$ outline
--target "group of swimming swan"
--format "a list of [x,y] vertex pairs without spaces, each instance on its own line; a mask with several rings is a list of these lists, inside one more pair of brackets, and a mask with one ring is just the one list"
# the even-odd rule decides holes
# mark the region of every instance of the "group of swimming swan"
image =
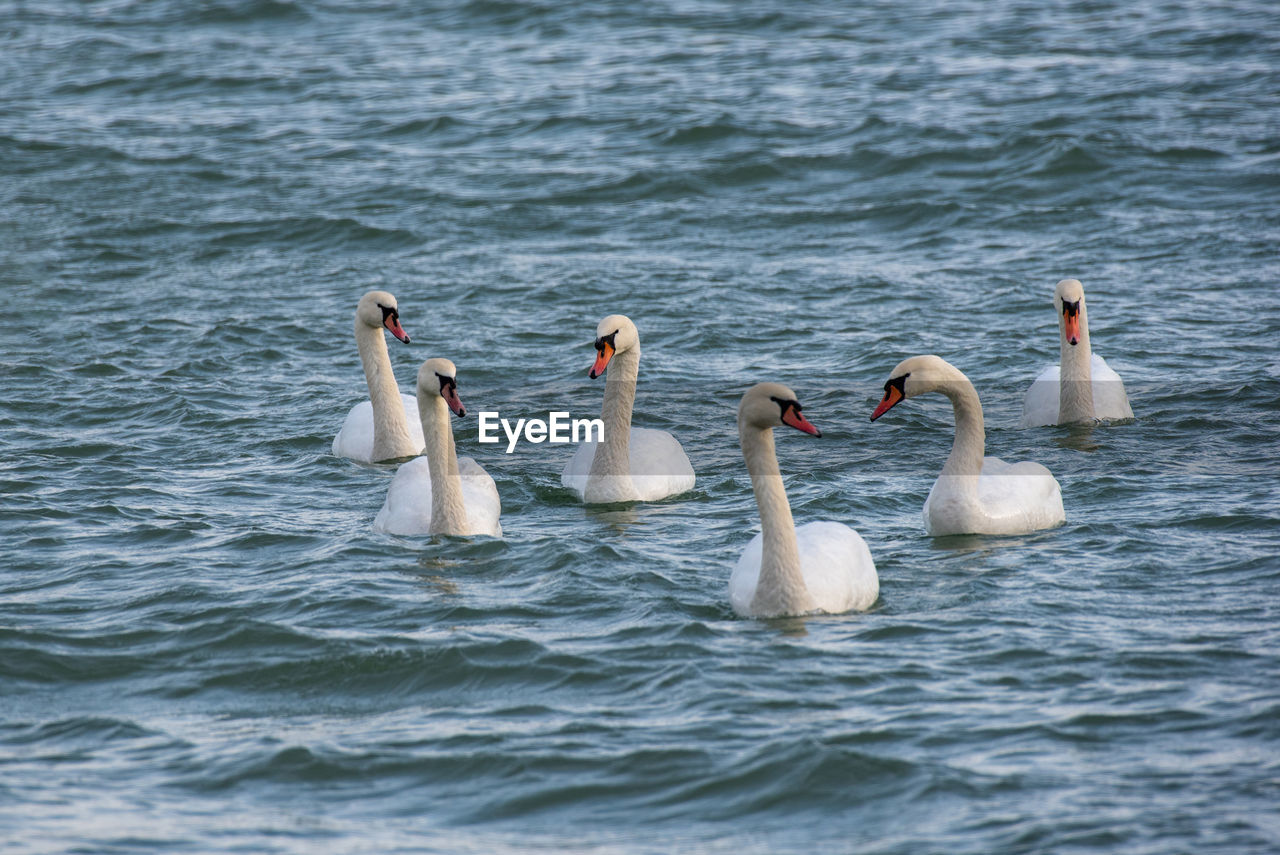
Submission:
[[[360,299],[355,316],[355,334],[371,398],[353,407],[333,443],[333,454],[367,463],[413,457],[398,467],[373,527],[392,534],[501,535],[499,495],[493,478],[473,459],[457,457],[449,415],[465,416],[452,361],[429,358],[418,371],[416,397],[399,393],[382,330],[408,344],[393,295],[373,290]],[[795,526],[775,450],[773,428],[787,426],[817,437],[822,433],[804,417],[797,395],[785,385],[765,382],[751,387],[741,399],[737,420],[740,443],[761,518],[761,530],[747,546],[729,578],[729,600],[735,611],[744,616],[769,617],[867,610],[879,596],[878,577],[870,551],[859,533],[841,523],[822,521]],[[952,450],[923,507],[927,534],[1023,534],[1065,522],[1060,486],[1047,468],[1031,461],[1010,464],[986,455],[983,413],[976,389],[963,373],[938,356],[922,355],[899,362],[884,385],[884,396],[869,418],[874,422],[903,400],[931,392],[942,392],[952,403],[956,428]],[[667,431],[631,427],[640,352],[638,329],[625,315],[609,315],[597,326],[592,380],[608,373],[601,417],[605,427],[602,441],[581,443],[564,468],[561,481],[587,504],[653,501],[687,492],[695,483],[695,473],[678,441]],[[1077,279],[1065,279],[1055,287],[1054,302],[1059,324],[1060,363],[1042,371],[1026,394],[1021,423],[1023,427],[1133,418],[1121,379],[1091,350],[1083,288]]]

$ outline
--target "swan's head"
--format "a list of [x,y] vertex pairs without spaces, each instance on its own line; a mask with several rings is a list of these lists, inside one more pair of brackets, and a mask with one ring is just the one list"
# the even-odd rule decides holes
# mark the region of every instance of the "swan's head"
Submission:
[[385,328],[402,342],[409,343],[410,339],[401,326],[399,318],[396,298],[388,292],[375,290],[365,294],[358,303],[356,315],[358,321],[372,328]]
[[466,411],[458,395],[456,387],[456,367],[450,360],[442,358],[433,358],[425,361],[418,372],[417,385],[417,393],[420,397],[435,395],[442,397],[452,412],[461,417],[466,416]]
[[604,374],[609,363],[614,355],[639,346],[638,330],[630,319],[623,315],[610,315],[603,319],[597,326],[595,345],[597,356],[589,373],[590,379],[595,379]]
[[1081,325],[1085,305],[1083,287],[1078,279],[1063,279],[1055,287],[1054,303],[1060,322],[1063,339],[1071,346],[1077,346],[1081,339]]
[[964,375],[943,359],[934,355],[920,355],[900,362],[892,371],[884,386],[884,396],[870,417],[873,422],[903,400],[933,391],[946,390],[947,385],[965,380]]
[[822,432],[801,414],[802,407],[794,392],[783,384],[767,382],[755,385],[744,394],[739,406],[738,419],[740,428],[751,427],[763,430],[785,425],[795,428],[809,434],[820,437]]

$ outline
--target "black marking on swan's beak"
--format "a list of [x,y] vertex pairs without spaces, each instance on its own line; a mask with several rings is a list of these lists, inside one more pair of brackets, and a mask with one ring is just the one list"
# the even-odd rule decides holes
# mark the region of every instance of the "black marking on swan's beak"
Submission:
[[456,378],[438,373],[437,374],[441,389],[441,395],[444,399],[451,410],[460,418],[466,416],[466,411],[458,395],[456,388]]
[[1069,302],[1064,300],[1062,304],[1063,308],[1064,328],[1064,336],[1070,345],[1076,346],[1080,339],[1080,316],[1081,300]]
[[886,412],[905,399],[905,380],[910,376],[910,372],[898,377],[892,378],[884,384],[884,396],[871,415],[870,419],[873,423]]
[[398,339],[405,343],[410,343],[410,338],[403,329],[399,321],[398,310],[394,307],[389,307],[378,303],[383,315],[383,326],[389,331]]
[[771,395],[771,399],[779,405],[781,411],[780,416],[782,423],[814,436],[821,437],[821,431],[801,414],[802,406],[796,399],[782,399]]
[[590,379],[595,379],[603,374],[616,351],[615,341],[618,329],[611,334],[597,338],[594,345],[597,351],[597,356],[589,373]]

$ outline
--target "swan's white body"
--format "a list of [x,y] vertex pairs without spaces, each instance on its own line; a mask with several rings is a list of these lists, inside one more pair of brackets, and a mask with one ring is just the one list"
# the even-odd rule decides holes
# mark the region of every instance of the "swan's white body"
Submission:
[[1059,282],[1055,289],[1054,302],[1059,322],[1060,364],[1047,366],[1031,385],[1024,399],[1021,428],[1087,422],[1097,419],[1121,420],[1132,419],[1133,415],[1122,380],[1099,355],[1092,353],[1087,320],[1087,308],[1081,283],[1073,278]]
[[[1090,418],[1061,418],[1063,388],[1060,382],[1061,371],[1060,364],[1045,367],[1029,388],[1024,399],[1021,427],[1034,427],[1086,421]],[[1091,354],[1089,376],[1086,381],[1090,390],[1094,414],[1091,418],[1115,420],[1132,419],[1133,415],[1122,380],[1116,372],[1109,367],[1099,354]]]
[[372,290],[361,299],[355,315],[355,335],[371,399],[357,404],[350,410],[332,445],[333,455],[370,463],[414,456],[423,450],[424,439],[417,412],[417,403],[415,397],[399,393],[382,329],[387,329],[407,344],[409,339],[399,324],[396,300],[390,293]]
[[667,431],[631,427],[631,420],[636,391],[640,351],[638,333],[633,323],[623,315],[613,315],[602,320],[597,329],[597,347],[599,354],[591,372],[593,379],[608,371],[601,418],[604,425],[603,441],[581,443],[562,471],[562,485],[575,491],[582,501],[593,504],[654,501],[689,491],[695,485],[695,473],[679,442]]
[[[669,432],[655,429],[629,427],[625,470],[615,475],[600,473],[593,478],[591,473],[600,443],[593,441],[580,443],[562,473],[562,485],[575,491],[581,500],[591,503],[610,503],[640,501],[654,501],[686,492],[694,487],[695,475],[681,446]],[[605,436],[610,437],[610,426],[606,423]],[[620,451],[613,451],[616,460],[622,458]],[[615,428],[614,435],[623,433]]]
[[426,456],[415,458],[401,465],[393,476],[385,501],[374,520],[374,528],[379,531],[400,535],[443,534],[480,534],[501,537],[500,501],[494,480],[472,457],[457,458],[458,488],[466,522],[455,531],[433,531],[432,526],[433,491],[430,465]]
[[800,416],[794,393],[781,384],[761,383],[749,390],[740,404],[738,421],[740,440],[761,518],[761,532],[750,541],[732,572],[728,588],[730,604],[740,616],[772,617],[867,610],[879,596],[878,576],[868,547],[857,532],[841,523],[822,521],[795,527],[775,452],[773,427],[786,424],[817,435],[817,430]]
[[1021,534],[1052,527],[1064,522],[1065,516],[1059,484],[1048,469],[1039,463],[1025,461],[1009,464],[997,457],[981,458],[980,472],[976,475],[959,475],[939,474],[922,509],[926,531],[931,536],[972,533],[977,534]]
[[729,583],[729,603],[738,615],[763,617],[817,613],[837,614],[851,611],[864,611],[876,602],[879,593],[878,577],[869,548],[857,532],[845,525],[830,521],[815,521],[793,528],[804,590],[794,611],[772,611],[761,605],[754,605],[759,590],[764,546],[764,532],[757,533],[747,546],[734,568]]
[[373,522],[376,530],[399,535],[437,534],[502,536],[500,521],[500,500],[494,480],[473,458],[457,458],[449,416],[451,408],[461,416],[466,414],[451,382],[457,380],[452,362],[439,358],[428,360],[419,371],[417,398],[421,425],[426,439],[425,455],[401,464],[393,478],[383,505]]
[[933,536],[957,534],[1023,534],[1064,523],[1065,516],[1059,484],[1047,468],[1030,460],[1011,464],[994,457],[985,457],[985,432],[981,405],[975,389],[965,375],[941,358],[932,355],[912,357],[896,366],[885,386],[885,397],[872,416],[873,421],[903,399],[938,390],[951,400],[957,428],[952,450],[922,509],[927,533]]
[[[353,406],[333,442],[332,452],[335,456],[349,458],[364,463],[409,456],[420,453],[425,443],[418,415],[417,397],[398,392],[403,412],[402,418],[408,437],[407,442],[398,438],[398,431],[392,431],[397,437],[392,443],[391,454],[374,458],[375,437],[378,432],[375,426],[374,406],[371,400],[362,401]],[[417,451],[399,454],[393,452],[416,447]]]

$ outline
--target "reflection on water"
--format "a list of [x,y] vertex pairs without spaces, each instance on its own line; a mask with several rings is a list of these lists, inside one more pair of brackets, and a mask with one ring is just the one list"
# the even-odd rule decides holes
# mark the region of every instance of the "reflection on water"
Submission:
[[[588,520],[601,524],[618,534],[626,534],[629,528],[638,522],[641,516],[646,515],[642,510],[643,506],[633,504],[629,505],[620,505],[584,506],[585,515]],[[647,512],[652,513],[651,509]]]
[[944,551],[959,555],[968,554],[986,554],[995,555],[1011,549],[1034,550],[1050,547],[1055,541],[1053,533],[1059,526],[1019,535],[958,534],[931,538],[930,549]]
[[770,628],[777,630],[781,636],[788,638],[796,638],[805,637],[809,634],[807,628],[806,617],[800,616],[789,616],[769,619],[764,620]]
[[970,534],[963,534],[959,535],[951,535],[931,538],[930,548],[937,550],[944,550],[959,554],[990,552],[992,548],[992,537],[988,535]]
[[460,593],[460,589],[453,577],[468,566],[470,562],[448,557],[425,554],[417,558],[417,566],[420,572],[415,574],[422,583],[428,587],[436,589],[440,594],[453,595]]
[[1055,438],[1054,443],[1061,447],[1083,452],[1090,453],[1098,451],[1102,446],[1094,437],[1094,432],[1098,426],[1098,422],[1085,422],[1065,426],[1068,432]]
[[434,575],[420,577],[422,582],[428,587],[436,589],[437,592],[448,595],[455,595],[460,593],[460,587],[454,580],[446,578],[442,576]]

